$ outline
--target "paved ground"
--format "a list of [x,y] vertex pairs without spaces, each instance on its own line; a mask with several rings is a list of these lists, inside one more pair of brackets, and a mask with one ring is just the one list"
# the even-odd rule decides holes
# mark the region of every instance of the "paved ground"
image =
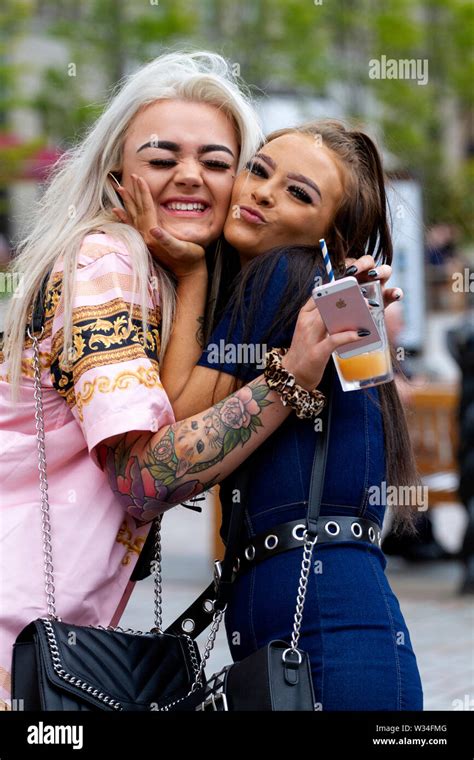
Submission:
[[[473,600],[457,596],[456,591],[462,570],[457,562],[447,561],[418,565],[408,564],[399,559],[390,558],[387,570],[391,584],[399,600],[409,628],[420,668],[425,694],[425,710],[446,710],[474,708],[474,664],[473,649],[474,609]],[[210,525],[206,513],[199,515],[180,508],[165,518],[163,531],[164,612],[165,626],[184,610],[187,606],[209,582],[211,577],[210,554]],[[145,581],[137,585],[122,622],[140,629],[152,625],[152,583]],[[440,510],[435,517],[439,536],[451,550],[455,550],[460,538],[463,523],[461,510],[454,507]],[[220,631],[208,670],[209,674],[231,662],[224,631]]]
[[389,562],[388,573],[392,587],[398,597],[410,631],[420,670],[425,696],[425,710],[443,710],[468,709],[474,710],[474,611],[473,598],[460,597],[455,593],[460,579],[460,565],[456,562],[444,561],[420,565],[410,565],[394,558]]

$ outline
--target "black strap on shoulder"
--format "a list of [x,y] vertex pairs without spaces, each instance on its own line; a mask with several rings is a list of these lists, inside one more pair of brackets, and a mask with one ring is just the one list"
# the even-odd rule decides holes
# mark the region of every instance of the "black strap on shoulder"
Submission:
[[323,428],[317,442],[316,449],[313,461],[308,502],[307,521],[307,530],[310,538],[314,538],[317,534],[317,525],[320,513],[324,485],[330,434],[330,427],[332,412],[332,390],[330,384],[327,394],[327,405],[321,418]]
[[226,548],[224,557],[221,566],[221,572],[217,587],[216,600],[214,605],[215,609],[224,609],[230,598],[232,586],[233,565],[239,544],[244,521],[244,506],[248,491],[250,473],[246,460],[237,471],[233,491],[238,490],[238,501],[232,504]]
[[[44,326],[45,318],[45,302],[47,286],[50,276],[49,271],[45,276],[42,282],[34,302],[33,307],[31,320],[30,320],[25,329],[25,338],[29,338],[29,332],[38,335]],[[4,333],[0,331],[0,341],[3,341],[4,337]]]
[[27,331],[29,327],[33,335],[41,332],[45,322],[45,304],[47,287],[50,276],[49,271],[45,276],[41,284],[40,288],[33,305],[32,316],[30,323],[27,328]]

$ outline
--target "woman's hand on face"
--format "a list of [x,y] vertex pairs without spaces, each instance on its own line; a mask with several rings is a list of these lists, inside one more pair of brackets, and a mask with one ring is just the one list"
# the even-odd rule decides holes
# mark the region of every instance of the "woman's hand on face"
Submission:
[[312,296],[300,310],[291,344],[287,354],[283,357],[282,364],[288,371],[295,375],[296,382],[307,389],[314,389],[321,381],[327,363],[331,356],[332,352],[342,345],[360,340],[357,331],[353,330],[336,333],[329,335]]
[[403,292],[401,288],[392,287],[388,288],[386,284],[392,273],[392,266],[383,264],[377,266],[373,257],[369,255],[365,255],[357,259],[348,258],[345,260],[346,266],[346,275],[350,275],[355,277],[362,286],[365,283],[380,280],[384,299],[384,307],[387,308],[390,304],[403,299]]
[[206,271],[205,252],[203,247],[194,243],[178,239],[158,226],[157,213],[149,187],[144,179],[132,173],[133,189],[133,194],[122,186],[116,188],[126,208],[112,208],[113,212],[120,221],[134,227],[142,236],[151,254],[156,261],[173,272],[178,279],[182,278],[201,270]]

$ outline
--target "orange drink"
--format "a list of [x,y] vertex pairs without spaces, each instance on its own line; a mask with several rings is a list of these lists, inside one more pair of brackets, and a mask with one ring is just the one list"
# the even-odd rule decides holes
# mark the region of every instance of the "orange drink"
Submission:
[[387,356],[387,351],[382,349],[348,358],[342,358],[338,356],[336,360],[344,379],[349,382],[354,381],[361,381],[381,376],[387,374],[390,368],[390,360]]

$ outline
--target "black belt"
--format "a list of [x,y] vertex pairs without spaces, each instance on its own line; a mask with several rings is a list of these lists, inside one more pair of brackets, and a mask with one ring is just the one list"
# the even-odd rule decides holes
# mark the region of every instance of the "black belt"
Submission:
[[[240,575],[264,560],[286,551],[302,547],[306,525],[301,519],[280,524],[250,539],[237,550],[234,566],[233,581]],[[381,543],[381,530],[378,523],[364,518],[341,516],[323,516],[318,519],[316,545],[340,542],[368,542],[380,547]],[[213,616],[216,585],[214,580],[199,596],[167,629],[168,633],[179,634],[185,632],[193,638],[197,637],[211,622]],[[217,578],[220,570],[220,562],[215,562]]]

